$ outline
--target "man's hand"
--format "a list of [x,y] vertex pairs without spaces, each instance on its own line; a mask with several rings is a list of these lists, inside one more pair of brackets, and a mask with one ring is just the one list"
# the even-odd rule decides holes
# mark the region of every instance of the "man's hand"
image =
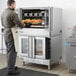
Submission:
[[30,28],[32,24],[33,23],[26,23],[25,26],[26,28]]

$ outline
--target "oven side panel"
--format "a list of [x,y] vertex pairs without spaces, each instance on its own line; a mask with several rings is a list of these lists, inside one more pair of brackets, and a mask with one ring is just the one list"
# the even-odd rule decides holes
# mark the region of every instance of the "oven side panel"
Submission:
[[51,10],[51,36],[53,36],[61,34],[62,30],[62,9],[60,8],[56,8],[52,7]]
[[62,36],[60,34],[59,36],[51,37],[51,44],[50,48],[51,46],[50,52],[51,50],[51,55],[50,53],[51,57],[51,63],[59,63],[62,57]]

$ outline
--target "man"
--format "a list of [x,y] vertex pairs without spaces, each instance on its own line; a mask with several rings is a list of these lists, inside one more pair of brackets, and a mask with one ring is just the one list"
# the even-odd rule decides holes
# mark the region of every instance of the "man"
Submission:
[[16,5],[14,0],[8,0],[7,3],[8,4],[8,8],[6,9],[5,10],[2,14],[1,18],[2,24],[2,25],[4,28],[4,36],[5,42],[7,49],[7,71],[9,75],[14,75],[19,74],[19,71],[17,67],[15,66],[16,58],[17,52],[16,54],[15,48],[13,35],[11,29],[12,28],[16,25],[22,28],[23,26],[23,25],[19,19],[18,16],[14,11]]

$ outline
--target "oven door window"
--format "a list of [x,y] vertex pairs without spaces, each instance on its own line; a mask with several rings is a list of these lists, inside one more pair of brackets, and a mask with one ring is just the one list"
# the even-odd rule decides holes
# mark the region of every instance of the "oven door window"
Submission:
[[28,38],[22,38],[22,44],[21,49],[22,47],[21,51],[22,49],[22,53],[27,54],[28,54],[29,47],[28,49],[29,45],[28,42]]
[[35,37],[35,41],[34,44],[35,42],[34,46],[35,50],[34,49],[35,55],[36,58],[45,59],[45,38],[39,37]]
[[43,44],[42,40],[38,39],[40,40],[36,39],[35,40],[35,55],[43,55]]
[[[22,18],[22,23],[26,24],[28,28],[45,28],[48,27],[48,24],[49,24],[49,10],[48,9],[22,9],[21,11],[22,11],[21,18]],[[31,26],[30,26],[30,23],[31,23]],[[29,24],[28,24],[29,23]],[[28,24],[28,25],[27,25]],[[30,26],[30,27],[29,26]]]

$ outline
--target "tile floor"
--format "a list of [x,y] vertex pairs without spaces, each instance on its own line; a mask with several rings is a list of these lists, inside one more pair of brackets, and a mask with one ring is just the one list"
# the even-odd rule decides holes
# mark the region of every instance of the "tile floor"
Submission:
[[[67,69],[66,70],[65,65],[62,64],[58,65],[53,65],[51,68],[51,70],[49,70],[48,71],[47,66],[39,65],[35,64],[31,64],[29,63],[24,66],[23,67],[21,60],[20,62],[19,58],[17,58],[16,64],[19,68],[20,67],[33,70],[44,72],[56,74],[59,74],[59,76],[76,76],[76,72],[69,73]],[[0,53],[0,69],[6,67],[7,63],[6,65],[6,55],[1,55]]]

